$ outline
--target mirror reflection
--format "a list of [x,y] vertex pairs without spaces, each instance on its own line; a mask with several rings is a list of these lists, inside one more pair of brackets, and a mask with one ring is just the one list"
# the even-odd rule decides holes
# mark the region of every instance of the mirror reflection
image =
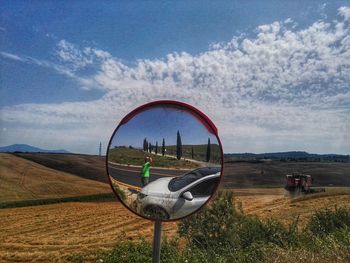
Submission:
[[190,109],[176,105],[162,104],[144,108],[129,117],[120,124],[111,138],[107,155],[109,177],[113,188],[121,201],[131,210],[139,215],[150,219],[171,220],[182,218],[196,211],[204,205],[214,193],[219,183],[221,175],[221,147],[215,133],[204,117]]

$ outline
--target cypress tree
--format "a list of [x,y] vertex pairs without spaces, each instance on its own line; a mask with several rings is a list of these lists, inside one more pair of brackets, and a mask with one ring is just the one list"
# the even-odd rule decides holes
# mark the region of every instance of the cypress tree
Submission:
[[152,150],[152,145],[149,141],[148,148],[150,154]]
[[143,145],[143,151],[147,151],[147,140],[148,139],[144,138]]
[[208,141],[206,155],[206,162],[209,162],[210,160],[211,155],[211,151],[210,138],[208,138]]
[[163,137],[162,146],[162,156],[166,155],[165,154],[165,140]]
[[155,154],[159,153],[158,152],[158,141],[156,141],[155,150]]
[[177,133],[177,139],[176,152],[176,156],[178,160],[180,160],[182,156],[182,147],[181,136],[178,130]]
[[191,159],[194,159],[194,149],[192,145],[191,150]]

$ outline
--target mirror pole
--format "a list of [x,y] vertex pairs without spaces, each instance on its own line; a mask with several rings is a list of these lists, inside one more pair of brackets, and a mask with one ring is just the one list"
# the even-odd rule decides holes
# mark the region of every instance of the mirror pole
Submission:
[[154,226],[154,233],[153,246],[152,263],[159,263],[160,261],[161,242],[161,233],[162,229],[161,222],[160,220],[156,220]]

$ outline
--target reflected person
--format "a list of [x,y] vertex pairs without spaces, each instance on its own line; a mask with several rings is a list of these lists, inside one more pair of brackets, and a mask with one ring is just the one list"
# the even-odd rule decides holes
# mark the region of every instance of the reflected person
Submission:
[[141,181],[142,187],[146,186],[149,182],[150,172],[150,166],[152,162],[152,158],[148,156],[146,156],[144,160],[145,161],[142,167],[141,172]]

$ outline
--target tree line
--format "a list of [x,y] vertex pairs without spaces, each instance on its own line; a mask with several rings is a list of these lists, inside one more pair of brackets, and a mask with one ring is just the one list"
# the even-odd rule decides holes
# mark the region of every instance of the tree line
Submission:
[[[162,139],[162,144],[160,148],[157,140],[154,146],[150,141],[148,141],[147,137],[145,137],[143,141],[143,151],[151,153],[152,151],[156,154],[161,153],[163,157],[166,153],[166,149],[165,138]],[[176,146],[176,157],[179,161],[182,158],[183,154],[183,148],[181,136],[181,135],[178,129],[177,133]],[[208,138],[206,153],[206,162],[209,162],[211,158],[211,147],[210,138]],[[192,144],[191,149],[191,158],[194,159],[194,148]]]

